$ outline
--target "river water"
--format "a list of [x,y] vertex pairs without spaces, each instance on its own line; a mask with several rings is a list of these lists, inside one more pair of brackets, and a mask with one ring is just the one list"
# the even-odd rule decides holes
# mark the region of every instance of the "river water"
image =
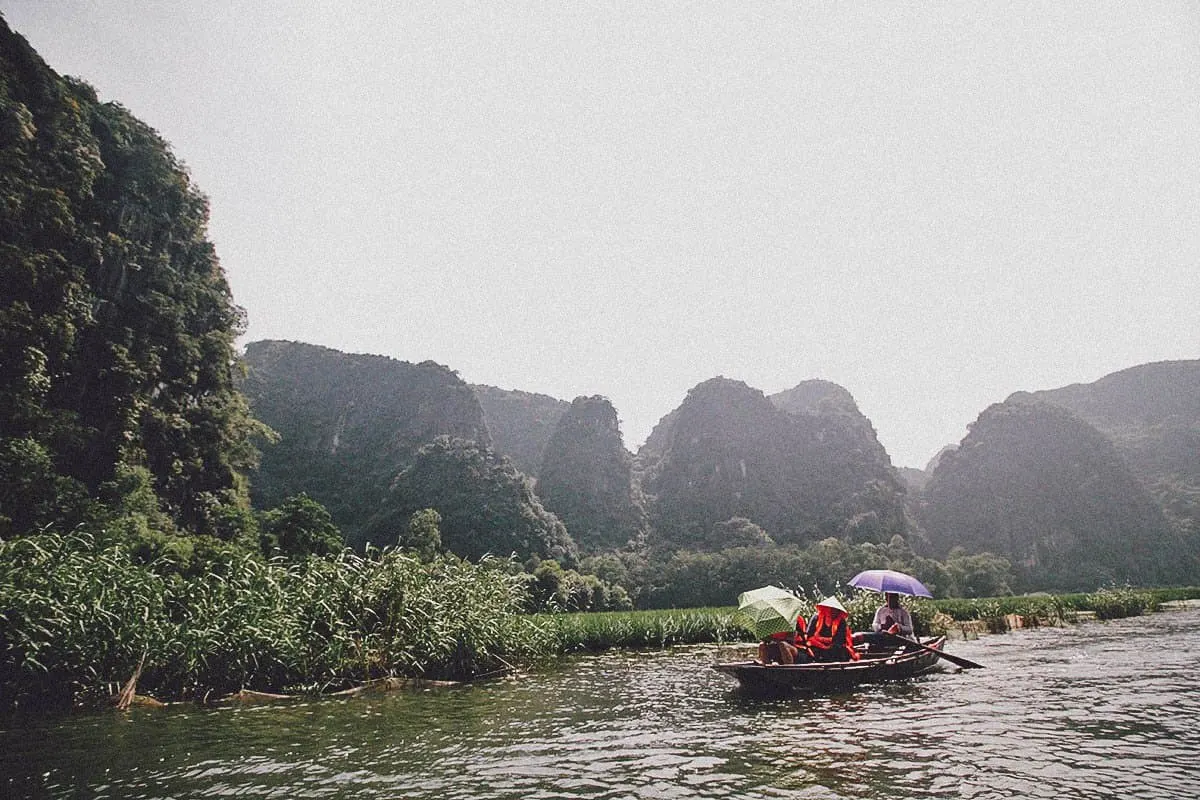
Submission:
[[714,646],[581,657],[550,671],[476,685],[347,699],[231,709],[186,708],[0,720],[0,794],[16,797],[200,798],[230,796],[288,798],[883,798],[1200,798],[1200,608],[1119,621],[1029,630],[950,643],[948,651],[985,664],[986,669],[965,671],[952,667],[910,682],[865,687],[850,694],[761,700],[741,695],[732,679],[709,668],[739,652]]

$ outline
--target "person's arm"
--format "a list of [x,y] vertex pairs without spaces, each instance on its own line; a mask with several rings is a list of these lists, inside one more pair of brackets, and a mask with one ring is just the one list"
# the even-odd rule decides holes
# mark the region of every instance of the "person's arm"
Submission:
[[914,632],[914,627],[910,612],[906,609],[901,608],[896,620],[899,626],[899,633],[906,636],[912,636]]
[[887,606],[883,606],[877,610],[872,625],[873,632],[880,632],[885,626],[885,621],[886,613],[888,610]]

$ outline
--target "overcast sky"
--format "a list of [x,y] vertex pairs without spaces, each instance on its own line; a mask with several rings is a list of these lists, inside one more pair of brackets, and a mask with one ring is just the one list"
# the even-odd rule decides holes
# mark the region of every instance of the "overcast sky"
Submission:
[[466,380],[561,397],[600,393],[612,399],[631,449],[699,382],[720,374],[772,393],[816,377],[850,390],[897,466],[923,466],[943,445],[959,441],[980,411],[1011,393],[1090,381],[1141,362],[1200,357],[1200,4],[1193,2],[1045,3],[945,2],[532,3],[59,0],[0,0],[0,11],[57,72],[82,78],[162,133],[212,203],[210,232],[238,303],[249,313],[248,341],[276,337],[448,366]]

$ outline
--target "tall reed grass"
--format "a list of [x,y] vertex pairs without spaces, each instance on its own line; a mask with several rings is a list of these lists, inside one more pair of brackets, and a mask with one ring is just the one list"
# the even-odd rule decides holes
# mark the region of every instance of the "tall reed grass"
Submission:
[[682,644],[740,641],[746,634],[732,622],[734,608],[698,608],[694,609],[550,614],[539,614],[535,619],[552,637],[557,652],[594,651],[616,648],[659,648]]
[[362,556],[346,551],[334,557],[290,562],[243,555],[213,562],[208,572],[194,576],[182,575],[165,562],[138,563],[123,546],[102,546],[87,532],[46,534],[0,542],[0,705],[96,705],[137,672],[139,691],[164,699],[205,699],[244,689],[268,692],[329,690],[380,677],[472,678],[547,657],[557,645],[550,631],[521,613],[526,587],[506,562],[487,559],[475,564],[451,557],[426,563],[397,550],[374,550]]

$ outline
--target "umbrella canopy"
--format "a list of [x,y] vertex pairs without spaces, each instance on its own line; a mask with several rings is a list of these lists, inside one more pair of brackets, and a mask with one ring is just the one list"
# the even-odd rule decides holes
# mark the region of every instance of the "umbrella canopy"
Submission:
[[804,607],[804,603],[790,592],[775,586],[768,586],[741,593],[738,599],[738,608],[734,615],[734,621],[748,630],[759,640],[775,633],[788,632],[794,629],[798,616]]
[[921,582],[914,577],[898,571],[883,569],[861,571],[849,581],[848,585],[858,588],[874,590],[874,591],[932,598],[932,594]]

